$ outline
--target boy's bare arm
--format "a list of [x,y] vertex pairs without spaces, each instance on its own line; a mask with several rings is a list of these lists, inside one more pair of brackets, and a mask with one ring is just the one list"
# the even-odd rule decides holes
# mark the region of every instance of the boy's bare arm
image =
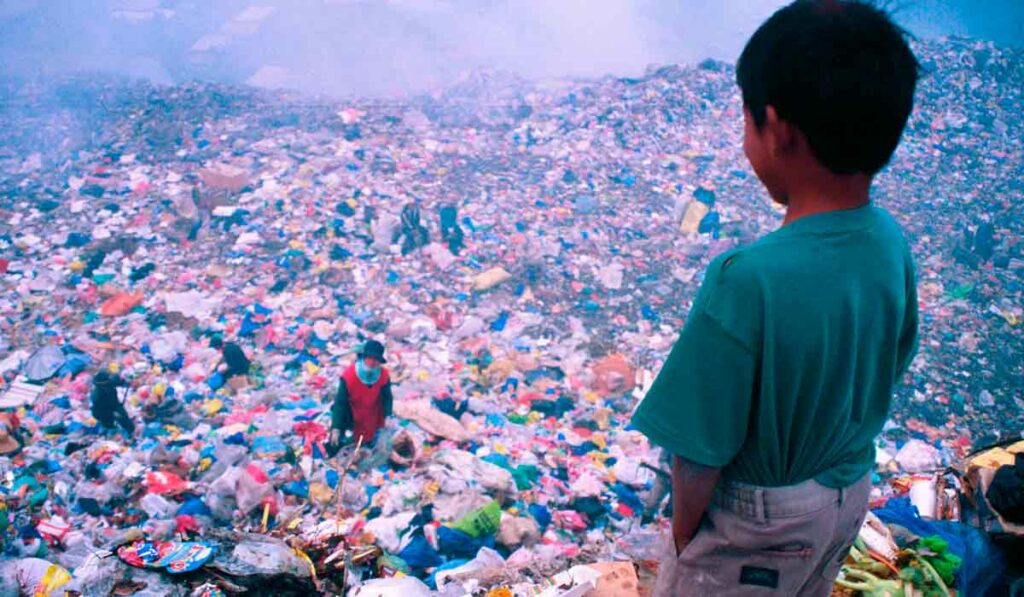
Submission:
[[672,459],[672,483],[673,497],[672,532],[677,553],[681,552],[697,532],[700,522],[710,503],[722,469],[703,465],[674,455]]

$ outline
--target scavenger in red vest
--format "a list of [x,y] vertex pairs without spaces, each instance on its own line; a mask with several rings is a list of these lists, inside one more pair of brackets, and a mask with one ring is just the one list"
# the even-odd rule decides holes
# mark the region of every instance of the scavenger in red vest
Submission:
[[364,444],[372,442],[379,430],[384,427],[386,418],[392,414],[393,399],[388,370],[381,365],[387,362],[384,357],[384,347],[379,341],[369,340],[362,345],[357,354],[357,359],[342,373],[337,394],[332,409],[332,430],[330,439],[331,451],[336,451],[345,432],[352,429],[354,440],[361,438]]

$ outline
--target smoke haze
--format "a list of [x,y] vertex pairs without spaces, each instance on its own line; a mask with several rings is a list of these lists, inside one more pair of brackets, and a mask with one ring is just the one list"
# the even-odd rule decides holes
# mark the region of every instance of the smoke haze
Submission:
[[[487,68],[533,78],[572,76],[636,75],[652,64],[685,63],[711,57],[732,62],[754,28],[784,2],[771,0],[258,0],[3,0],[0,4],[0,58],[2,74],[29,77],[79,71],[113,73],[168,84],[196,79],[298,89],[306,92],[339,95],[393,96],[442,86],[471,71]],[[927,37],[954,34],[989,39],[1000,45],[1019,45],[1024,37],[1024,3],[1017,0],[988,0],[984,2],[924,0],[888,3],[897,8],[897,19],[914,34]]]

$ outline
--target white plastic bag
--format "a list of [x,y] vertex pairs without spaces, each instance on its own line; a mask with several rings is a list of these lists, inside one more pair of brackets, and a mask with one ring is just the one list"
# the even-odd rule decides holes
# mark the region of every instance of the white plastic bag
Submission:
[[924,441],[913,439],[905,444],[897,453],[895,459],[903,472],[915,473],[936,471],[941,467],[941,459],[937,449]]
[[348,593],[348,597],[430,597],[432,593],[427,585],[418,579],[408,576],[398,578],[388,578],[374,579],[352,589]]
[[505,564],[504,558],[496,551],[487,547],[481,547],[474,559],[461,566],[438,572],[436,576],[437,585],[439,590],[443,590],[449,579],[463,577],[475,572],[491,569],[502,568]]

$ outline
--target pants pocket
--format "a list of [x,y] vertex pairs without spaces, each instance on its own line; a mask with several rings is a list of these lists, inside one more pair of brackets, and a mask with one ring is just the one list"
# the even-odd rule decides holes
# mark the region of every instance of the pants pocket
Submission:
[[802,543],[791,543],[782,545],[759,548],[725,547],[720,549],[719,552],[724,554],[743,557],[759,557],[793,559],[809,559],[813,554],[813,547]]
[[819,574],[825,580],[834,581],[851,547],[855,541],[862,527],[868,511],[868,497],[870,489],[869,481],[865,479],[850,487],[841,509],[833,542],[820,564]]
[[853,543],[852,539],[850,542],[838,544],[831,547],[822,559],[819,568],[818,573],[823,580],[834,581],[838,575],[843,562],[846,558]]

